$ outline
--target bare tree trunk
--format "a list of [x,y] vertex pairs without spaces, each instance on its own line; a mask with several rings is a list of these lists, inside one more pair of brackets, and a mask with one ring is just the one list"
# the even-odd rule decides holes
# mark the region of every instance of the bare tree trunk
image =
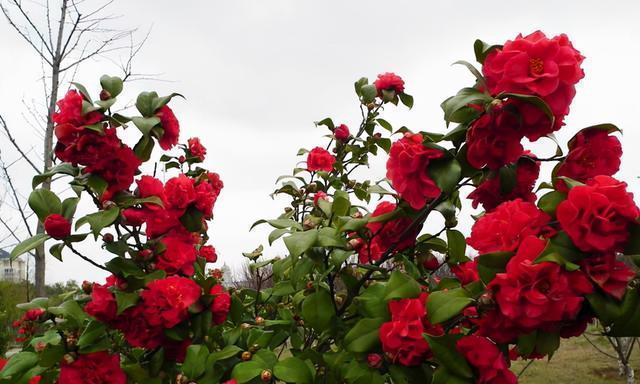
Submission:
[[609,337],[608,339],[613,348],[616,352],[619,369],[619,374],[625,378],[627,384],[635,384],[635,373],[630,363],[631,356],[636,339],[631,337]]

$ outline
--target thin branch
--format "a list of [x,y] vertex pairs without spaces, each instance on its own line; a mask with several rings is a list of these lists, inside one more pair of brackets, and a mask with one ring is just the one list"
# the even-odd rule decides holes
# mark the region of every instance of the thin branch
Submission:
[[9,15],[6,9],[0,3],[0,9],[6,18],[9,23],[24,40],[35,50],[42,59],[50,65],[53,65],[50,59],[45,56],[41,49],[38,48],[33,42],[30,37],[25,34],[13,21]]
[[617,360],[618,360],[618,358],[604,351],[594,343],[585,335],[583,333],[583,336],[597,351],[606,356],[612,359]]
[[12,135],[3,117],[0,114],[0,124],[3,128],[8,138],[11,143],[25,160],[29,163],[36,173],[39,174],[41,173],[37,166],[27,157],[25,153],[18,144]]
[[110,272],[107,268],[99,264],[87,257],[83,255],[79,252],[70,244],[66,244],[69,249],[75,254],[84,260],[88,262],[94,266],[105,271]]
[[46,40],[40,31],[35,25],[31,19],[31,17],[26,13],[22,7],[21,3],[16,0],[12,0],[13,3],[23,16],[24,18],[39,37],[42,43],[47,49],[50,54],[53,55],[52,47],[49,46]]
[[26,216],[24,211],[22,208],[19,197],[18,197],[16,189],[14,185],[7,169],[3,163],[2,168],[4,172],[9,186],[16,202],[17,208],[20,214],[28,233],[31,238],[33,235]]

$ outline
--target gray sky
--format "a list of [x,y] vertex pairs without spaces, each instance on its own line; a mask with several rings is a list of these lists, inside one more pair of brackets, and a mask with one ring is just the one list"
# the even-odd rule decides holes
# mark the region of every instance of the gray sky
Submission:
[[[286,202],[270,199],[276,177],[289,172],[300,159],[295,157],[298,148],[316,146],[326,132],[313,127],[313,122],[329,116],[354,128],[358,122],[359,112],[352,83],[363,75],[373,79],[379,72],[394,71],[405,79],[407,92],[415,97],[414,111],[390,107],[384,115],[395,126],[405,125],[414,130],[441,131],[445,130],[439,103],[473,81],[465,68],[449,64],[460,59],[473,61],[472,44],[476,38],[499,44],[521,32],[529,33],[539,28],[550,35],[566,32],[585,57],[585,78],[580,83],[565,128],[558,133],[561,143],[573,135],[578,128],[609,121],[624,129],[623,145],[625,152],[620,177],[628,181],[633,192],[639,194],[640,156],[636,148],[640,135],[637,119],[637,102],[640,23],[640,1],[535,1],[514,1],[484,5],[475,1],[311,1],[303,0],[273,1],[258,0],[210,1],[117,1],[112,5],[111,12],[125,15],[115,23],[123,28],[152,28],[150,39],[134,63],[137,72],[160,73],[166,82],[135,82],[125,89],[124,102],[143,90],[157,90],[160,94],[175,91],[186,95],[187,101],[176,100],[171,104],[182,124],[182,141],[198,135],[209,150],[206,166],[221,174],[226,185],[215,209],[215,220],[209,231],[222,262],[237,266],[243,259],[239,252],[251,250],[261,243],[266,244],[267,227],[248,232],[249,225],[257,219],[275,217]],[[35,145],[34,157],[42,146],[34,130],[24,122],[22,100],[41,99],[40,64],[35,55],[1,19],[0,38],[4,59],[0,62],[0,111],[25,147]],[[68,253],[63,264],[52,258],[47,267],[47,281],[99,279],[102,273]],[[86,62],[75,79],[95,92],[99,87],[97,80],[102,73],[117,74],[117,70],[108,60]],[[12,168],[21,193],[28,196],[31,176],[27,167],[18,164]],[[376,180],[384,176],[384,158],[373,164],[370,176]],[[550,140],[531,146],[540,156],[554,151]],[[15,154],[2,135],[0,149],[6,161],[14,159]],[[109,258],[96,247],[87,246],[86,253],[100,262]],[[272,256],[283,249],[280,245],[266,251]]]

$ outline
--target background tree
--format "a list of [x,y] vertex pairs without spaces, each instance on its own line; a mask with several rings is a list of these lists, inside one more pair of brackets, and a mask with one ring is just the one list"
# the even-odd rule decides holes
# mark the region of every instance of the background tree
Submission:
[[[131,80],[145,76],[132,73],[132,61],[143,45],[146,38],[134,44],[133,35],[135,30],[121,30],[110,28],[109,23],[118,17],[107,13],[107,9],[114,1],[103,1],[92,4],[81,0],[64,0],[40,3],[24,3],[19,0],[0,1],[0,8],[8,23],[33,50],[42,62],[42,81],[44,96],[44,110],[34,103],[26,105],[30,119],[26,122],[41,131],[43,140],[42,158],[38,159],[15,138],[14,130],[19,128],[10,127],[0,116],[0,123],[3,133],[18,153],[36,174],[53,167],[53,130],[54,124],[52,116],[56,109],[56,101],[59,97],[61,82],[72,82],[81,64],[87,60],[100,58],[107,54],[124,51],[128,52],[128,57],[118,64],[124,74],[123,80]],[[2,165],[3,177],[15,200],[14,208],[19,212],[22,222],[18,225],[10,225],[6,220],[2,220],[3,227],[8,233],[0,237],[7,238],[20,242],[20,226],[27,236],[43,233],[43,226],[39,223],[32,230],[31,216],[26,207],[26,199],[21,198],[11,180],[8,170],[15,162]],[[34,251],[35,265],[35,294],[39,296],[45,295],[45,249],[41,246]],[[50,189],[50,181],[46,180],[41,186],[45,189]]]

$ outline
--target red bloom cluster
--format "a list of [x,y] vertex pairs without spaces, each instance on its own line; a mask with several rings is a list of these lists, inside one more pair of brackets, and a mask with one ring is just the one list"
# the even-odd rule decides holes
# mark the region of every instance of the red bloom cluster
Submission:
[[326,150],[320,147],[314,147],[309,153],[307,159],[307,170],[311,172],[315,171],[319,171],[330,172],[333,170],[333,165],[336,161],[335,157]]
[[127,377],[120,365],[120,354],[110,354],[104,351],[81,355],[78,355],[77,359],[70,363],[63,361],[61,364],[60,373],[57,384],[76,384],[80,383],[103,384],[127,384]]
[[[580,131],[569,143],[569,153],[558,169],[556,176],[562,176],[570,178],[583,183],[596,176],[601,175],[612,176],[618,171],[621,163],[622,150],[620,142],[617,137],[609,135],[607,131],[599,129],[592,128]],[[562,180],[558,180],[555,185],[558,190],[566,191],[567,187]]]
[[548,229],[550,217],[539,209],[532,203],[517,199],[500,204],[495,210],[482,216],[472,227],[471,236],[467,239],[467,243],[481,254],[496,252],[508,252],[516,250],[524,239],[532,235],[536,236],[545,233]]
[[342,124],[335,128],[334,132],[334,136],[337,140],[342,141],[346,141],[350,136],[350,134],[348,126],[344,124]]
[[573,187],[569,192],[567,199],[558,205],[556,214],[562,228],[580,250],[587,252],[611,253],[623,250],[628,240],[630,226],[640,215],[640,211],[633,200],[633,194],[626,191],[627,184],[608,176],[601,175],[588,180],[586,185]]
[[84,98],[76,90],[71,90],[57,104],[60,110],[54,114],[53,119],[56,124],[55,135],[58,140],[55,149],[55,154],[60,160],[85,167],[82,172],[99,176],[106,181],[108,188],[101,198],[107,200],[116,193],[128,189],[141,162],[136,156],[132,149],[121,142],[117,136],[114,128],[86,128],[103,120],[104,115],[96,111],[82,114]]
[[401,77],[395,74],[396,73],[386,72],[377,76],[377,80],[374,81],[374,85],[378,91],[378,95],[382,97],[382,91],[385,90],[390,91],[394,91],[399,94],[404,92],[404,82]]
[[474,191],[467,196],[472,200],[472,205],[475,209],[481,203],[484,210],[488,212],[494,209],[503,202],[518,199],[529,202],[535,202],[537,196],[533,192],[534,187],[539,175],[540,167],[540,163],[530,154],[525,152],[525,156],[521,157],[515,164],[515,184],[510,191],[503,191],[502,184],[503,183],[499,172],[496,172],[476,187]]
[[591,293],[594,289],[586,276],[580,271],[567,271],[558,264],[553,262],[546,262],[534,263],[547,245],[547,241],[534,236],[529,236],[523,240],[515,256],[509,260],[505,273],[499,273],[488,285],[498,306],[498,313],[518,328],[523,333],[528,333],[536,329],[541,329],[553,330],[564,322],[575,321],[584,301],[584,295]]
[[[358,252],[360,263],[371,263],[381,259],[382,255],[395,245],[395,252],[411,247],[415,244],[415,236],[421,231],[419,227],[407,232],[407,228],[412,222],[411,218],[402,217],[384,222],[371,222],[366,225],[371,237],[366,241],[363,240],[359,242],[356,248]],[[393,212],[396,208],[396,204],[386,201],[382,201],[371,214],[372,218]]]
[[198,300],[202,292],[201,288],[194,281],[187,278],[176,276],[172,276],[167,278],[153,281],[147,285],[147,288],[141,293],[142,305],[148,323],[152,326],[161,327],[167,329],[172,328],[184,320],[188,317],[188,308]]
[[171,108],[166,105],[160,108],[156,111],[156,115],[160,120],[160,124],[164,132],[162,136],[159,141],[159,144],[162,149],[167,150],[171,149],[173,147],[178,143],[180,130],[180,124]]
[[515,103],[520,107],[524,128],[523,132],[531,141],[560,128],[564,118],[569,112],[569,106],[575,94],[575,84],[585,76],[581,67],[584,57],[574,48],[565,34],[549,38],[540,30],[526,36],[519,35],[513,40],[507,41],[501,49],[495,49],[486,57],[482,69],[490,92],[494,95],[504,92],[538,96],[548,104],[555,118],[553,126],[541,110],[522,102]]
[[628,284],[637,274],[625,264],[617,260],[614,254],[599,256],[590,256],[585,258],[581,263],[581,268],[594,284],[595,284],[605,293],[619,300],[623,298]]
[[382,324],[379,334],[383,350],[392,362],[407,366],[414,366],[420,364],[431,355],[430,346],[424,338],[422,333],[426,333],[435,336],[441,336],[444,332],[441,326],[435,326],[429,323],[427,317],[426,302],[428,298],[428,294],[424,293],[417,298],[413,299],[402,299],[389,302],[389,310],[391,314],[391,321]]
[[46,218],[43,224],[46,232],[49,236],[55,239],[60,240],[64,239],[70,235],[71,231],[71,223],[68,219],[63,216],[59,214],[49,214]]
[[16,342],[23,342],[29,339],[36,332],[36,328],[42,317],[46,310],[39,308],[34,309],[30,309],[25,312],[21,318],[13,322],[12,326],[18,329],[17,333]]
[[387,177],[400,197],[409,203],[413,209],[420,209],[424,207],[427,202],[437,197],[441,192],[439,187],[435,183],[429,174],[428,169],[429,165],[432,160],[442,158],[444,154],[439,150],[427,147],[423,143],[423,138],[421,134],[417,134],[405,133],[404,137],[393,144],[390,149],[389,158],[387,162]]
[[456,348],[461,355],[467,360],[477,373],[476,384],[517,384],[517,378],[514,373],[510,371],[505,357],[500,351],[496,345],[488,339],[480,336],[471,335],[463,337],[457,341]]
[[218,284],[213,286],[210,291],[209,294],[213,296],[213,301],[211,305],[211,311],[213,315],[213,323],[217,325],[224,323],[227,317],[231,304],[231,297],[228,292],[226,292],[222,286]]

